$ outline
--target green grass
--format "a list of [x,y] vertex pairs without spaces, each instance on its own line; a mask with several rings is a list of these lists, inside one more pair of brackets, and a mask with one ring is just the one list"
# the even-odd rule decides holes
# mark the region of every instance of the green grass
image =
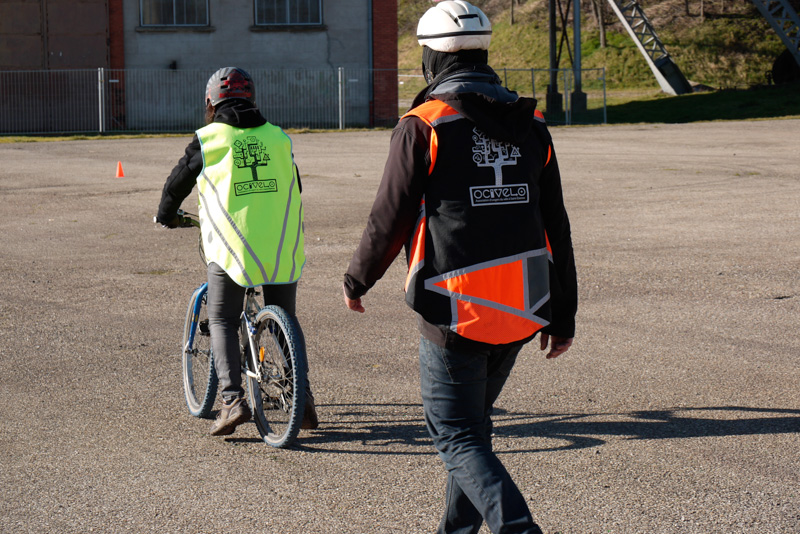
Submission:
[[[774,61],[785,48],[767,22],[749,1],[705,3],[706,15],[704,19],[699,18],[699,4],[678,0],[645,0],[643,6],[669,54],[688,80],[708,87],[713,91],[673,97],[662,93],[646,61],[610,10],[606,7],[606,48],[600,48],[600,34],[587,2],[583,2],[581,52],[583,69],[604,68],[607,93],[608,123],[664,122],[687,122],[703,120],[732,120],[800,116],[800,88],[798,84],[765,87]],[[545,69],[549,67],[549,50],[546,0],[521,0],[515,11],[515,23],[511,24],[509,1],[473,0],[493,21],[493,36],[489,54],[490,65],[503,77],[502,68]],[[431,5],[424,0],[399,0],[400,29],[398,63],[402,69],[419,69],[421,52],[414,35],[416,19]],[[589,110],[579,122],[595,122],[602,119],[602,93],[584,77],[584,90],[590,93]],[[508,79],[508,86],[526,96],[532,96],[529,75],[520,73],[518,78]],[[543,102],[546,91],[546,76],[536,80],[535,96]],[[565,45],[561,53],[560,68],[571,68],[571,61]],[[568,40],[572,45],[571,25]]]
[[[643,6],[666,49],[688,80],[720,89],[741,89],[765,83],[774,61],[785,48],[778,36],[750,2],[706,3],[706,17],[701,20],[696,12],[699,6],[680,0],[647,0]],[[484,10],[493,22],[493,33],[489,63],[496,68],[530,68],[543,69],[549,67],[549,42],[547,2],[542,0],[522,0],[515,13],[515,23],[511,25],[509,3],[492,0],[472,0]],[[581,52],[583,68],[605,68],[608,87],[612,89],[658,87],[643,56],[611,11],[606,6],[606,48],[600,48],[600,34],[594,18],[589,11],[590,2],[583,2]],[[420,15],[431,5],[421,0],[399,0],[400,27],[398,63],[401,68],[418,68],[421,54],[415,38],[414,12]],[[568,25],[568,38],[561,48],[560,68],[571,68],[571,58],[567,48],[573,46],[571,20]]]
[[689,94],[678,96],[670,96],[660,93],[628,99],[624,97],[618,100],[609,102],[607,113],[609,123],[682,123],[700,121],[725,120],[738,120],[791,117],[800,119],[800,82],[791,84]]

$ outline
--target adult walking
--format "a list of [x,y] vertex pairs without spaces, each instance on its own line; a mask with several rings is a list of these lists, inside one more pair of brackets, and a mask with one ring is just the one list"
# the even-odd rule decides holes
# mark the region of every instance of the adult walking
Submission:
[[540,533],[521,492],[491,448],[491,411],[523,345],[540,333],[540,345],[550,359],[565,353],[573,342],[577,304],[577,285],[569,222],[563,200],[560,175],[551,139],[534,99],[522,98],[504,88],[487,61],[492,26],[483,12],[465,1],[444,1],[429,9],[418,22],[417,37],[423,47],[422,64],[427,85],[393,131],[387,164],[364,233],[344,277],[344,302],[350,310],[365,312],[362,298],[381,277],[404,246],[407,258],[406,301],[418,316],[421,391],[427,428],[448,472],[445,510],[438,533],[477,533],[484,519],[494,533]]

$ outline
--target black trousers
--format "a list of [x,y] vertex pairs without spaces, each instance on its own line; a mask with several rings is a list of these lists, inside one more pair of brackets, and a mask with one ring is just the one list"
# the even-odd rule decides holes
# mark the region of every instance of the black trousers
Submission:
[[[207,270],[208,274],[207,308],[212,347],[221,396],[225,402],[244,396],[242,384],[239,332],[246,288],[235,283],[217,263],[210,263]],[[287,313],[293,316],[296,314],[296,300],[297,282],[291,284],[275,285],[266,285],[261,287],[265,305],[272,304],[281,306]]]

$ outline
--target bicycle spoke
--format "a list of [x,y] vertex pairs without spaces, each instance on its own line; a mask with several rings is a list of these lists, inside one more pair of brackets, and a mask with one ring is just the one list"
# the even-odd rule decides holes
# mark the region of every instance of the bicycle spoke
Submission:
[[[301,341],[302,335],[295,334],[296,322],[286,316],[284,311],[279,308],[269,306],[259,312],[255,342],[258,352],[254,362],[257,366],[260,380],[249,377],[250,396],[256,408],[255,417],[259,431],[266,442],[277,447],[285,447],[297,436],[305,400],[306,368],[304,347]],[[302,365],[299,376],[297,371],[298,360]]]

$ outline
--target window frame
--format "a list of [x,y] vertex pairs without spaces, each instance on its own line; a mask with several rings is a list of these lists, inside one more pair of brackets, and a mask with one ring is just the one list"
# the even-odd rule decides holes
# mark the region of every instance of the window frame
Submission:
[[204,28],[210,26],[210,0],[186,0],[199,4],[205,4],[205,22],[195,23],[176,23],[177,7],[177,0],[171,0],[173,21],[172,23],[149,23],[145,22],[145,4],[154,2],[158,0],[139,0],[140,12],[139,22],[141,28]]
[[277,0],[275,1],[285,2],[287,19],[285,22],[259,22],[259,4],[268,0],[253,0],[254,13],[254,26],[259,29],[264,28],[271,28],[276,29],[292,27],[298,27],[315,28],[324,26],[323,15],[323,0],[310,0],[317,2],[319,13],[319,20],[315,22],[293,22],[289,21],[291,4],[294,0]]

